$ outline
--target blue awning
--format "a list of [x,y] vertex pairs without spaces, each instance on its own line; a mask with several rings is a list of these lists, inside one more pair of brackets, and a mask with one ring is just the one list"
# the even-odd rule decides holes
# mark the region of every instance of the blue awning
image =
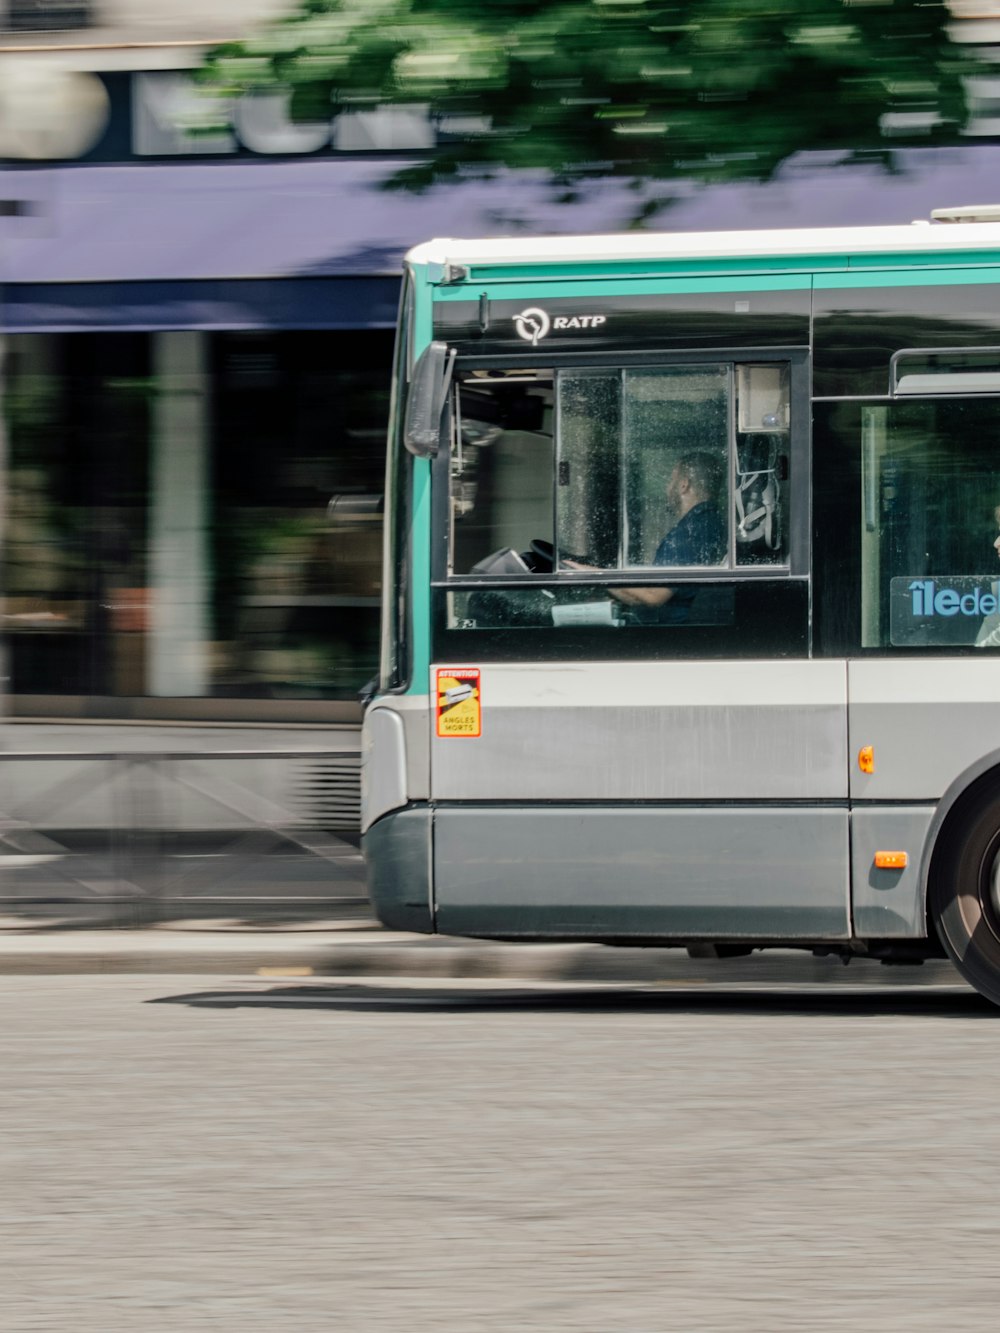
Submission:
[[[632,216],[639,197],[618,180],[588,186],[576,204],[559,204],[542,174],[506,172],[489,181],[464,180],[414,195],[385,190],[385,182],[402,164],[399,160],[339,158],[6,168],[0,178],[0,326],[9,330],[386,327],[392,325],[401,258],[409,247],[437,235],[581,234],[621,230]],[[657,218],[664,230],[697,230],[870,224],[927,218],[932,207],[974,201],[1000,165],[1000,147],[980,143],[967,148],[907,150],[897,155],[899,173],[887,176],[872,161],[844,161],[843,153],[804,154],[790,160],[772,183],[699,186],[683,181],[663,185],[672,202]]]
[[346,277],[338,278],[217,280],[35,284],[8,285],[0,311],[0,328],[8,332],[162,331],[186,329],[219,330],[262,329],[328,329],[393,328],[397,315],[399,277]]
[[409,247],[437,235],[486,235],[513,230],[571,232],[615,229],[625,216],[622,186],[596,187],[585,207],[565,208],[556,203],[541,176],[527,173],[515,181],[466,182],[413,195],[387,190],[384,183],[405,163],[397,160],[307,159],[303,160],[21,168],[2,172],[0,194],[15,215],[0,217],[0,279],[9,283],[47,283],[398,274],[402,256]]
[[[391,327],[395,321],[401,263],[407,248],[440,233],[483,235],[509,228],[510,189],[501,182],[442,187],[416,197],[385,190],[384,183],[402,165],[401,161],[309,159],[6,169],[0,178],[0,327],[8,331]],[[541,176],[520,180],[519,216],[536,230],[613,229],[621,211],[596,205],[576,214],[554,203]]]

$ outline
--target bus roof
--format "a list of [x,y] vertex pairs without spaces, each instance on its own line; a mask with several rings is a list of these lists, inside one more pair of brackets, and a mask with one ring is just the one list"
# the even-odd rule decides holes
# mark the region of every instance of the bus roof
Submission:
[[632,260],[683,260],[925,252],[1000,251],[1000,223],[986,222],[960,225],[919,221],[906,225],[846,228],[777,229],[709,232],[632,232],[606,235],[479,239],[436,238],[411,249],[406,257],[408,263],[469,265],[484,264],[620,263]]

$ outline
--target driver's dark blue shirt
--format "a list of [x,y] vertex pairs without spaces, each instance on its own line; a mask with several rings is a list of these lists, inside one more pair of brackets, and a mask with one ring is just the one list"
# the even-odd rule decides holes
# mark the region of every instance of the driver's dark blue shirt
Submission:
[[662,539],[653,558],[653,565],[663,566],[714,565],[722,560],[726,552],[727,534],[717,507],[708,500],[693,506]]
[[[727,535],[725,525],[716,505],[708,500],[693,506],[662,539],[653,558],[653,564],[659,566],[708,566],[720,564],[727,551]],[[655,609],[652,619],[657,623],[678,624],[687,621],[697,592],[695,585],[675,586],[671,599],[661,607]]]

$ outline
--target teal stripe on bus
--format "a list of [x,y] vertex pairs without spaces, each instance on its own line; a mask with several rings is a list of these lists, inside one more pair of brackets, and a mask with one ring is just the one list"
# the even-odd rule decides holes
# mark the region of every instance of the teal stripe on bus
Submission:
[[1000,260],[995,267],[923,269],[912,270],[882,270],[856,271],[834,275],[820,274],[815,275],[814,286],[816,290],[856,289],[886,287],[925,287],[929,286],[995,284],[1000,283]]
[[[505,285],[485,294],[497,300],[536,300],[577,297],[639,296],[678,293],[711,293],[715,292],[800,290],[809,289],[813,279],[811,273],[758,276],[735,275],[731,277],[660,279],[556,282],[546,281]],[[435,303],[477,300],[480,294],[479,286],[465,283],[460,286],[434,289]]]
[[413,499],[411,541],[411,559],[412,583],[410,592],[412,664],[407,694],[425,694],[428,676],[430,652],[430,585],[431,581],[430,554],[431,461],[426,459],[413,459]]
[[[407,694],[426,694],[429,667],[430,647],[430,546],[431,460],[413,458],[412,463],[413,473],[411,523],[409,538],[412,582],[410,590],[410,628],[412,661]],[[433,339],[433,292],[426,280],[426,270],[417,265],[415,271],[412,338],[411,345],[413,362]]]
[[[484,294],[495,300],[533,300],[706,293],[803,290],[812,287],[823,290],[850,289],[885,286],[918,286],[994,284],[1000,282],[1000,259],[999,255],[995,266],[920,268],[871,268],[800,274],[777,274],[766,277],[733,276],[729,277],[663,279],[639,281],[608,280],[603,282],[568,280],[561,282],[544,281],[497,286]],[[468,302],[478,299],[481,289],[475,285],[464,285],[433,290],[434,303]]]
[[857,254],[851,253],[796,256],[728,256],[705,259],[661,259],[641,261],[563,263],[555,262],[470,265],[468,279],[454,287],[438,287],[437,294],[445,299],[459,299],[457,293],[483,283],[507,286],[522,283],[612,281],[635,281],[650,284],[660,279],[674,280],[686,277],[721,277],[725,278],[843,272],[861,268],[896,269],[910,272],[921,269],[947,268],[974,268],[1000,263],[1000,252],[989,250],[955,252],[930,250],[923,252]]
[[412,363],[416,360],[433,338],[433,302],[435,298],[434,290],[427,279],[427,270],[419,265],[414,271],[414,285],[413,318],[410,343]]
[[768,256],[749,258],[737,256],[699,260],[683,259],[674,260],[660,259],[646,262],[592,263],[477,265],[470,266],[468,279],[461,285],[467,286],[487,282],[503,283],[547,280],[634,279],[647,283],[661,277],[740,275],[811,273],[818,270],[845,268],[849,261],[843,254],[812,257],[776,259]]
[[916,252],[912,254],[879,255],[875,254],[850,255],[849,269],[886,268],[897,268],[907,270],[947,268],[973,268],[1000,264],[1000,252],[994,250],[970,251],[960,252]]

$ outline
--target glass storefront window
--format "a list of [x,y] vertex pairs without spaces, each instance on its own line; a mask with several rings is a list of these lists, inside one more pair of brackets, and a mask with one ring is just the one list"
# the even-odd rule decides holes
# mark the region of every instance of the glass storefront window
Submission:
[[5,403],[9,435],[6,537],[4,557],[4,614],[14,693],[83,695],[141,693],[144,670],[142,624],[147,571],[146,495],[151,391],[148,340],[107,334],[99,339],[39,337],[10,339]]
[[385,443],[390,381],[391,335],[280,334],[225,334],[214,340],[214,599],[217,633],[216,692],[237,696],[352,698],[377,668]]
[[143,716],[143,698],[261,700],[247,715],[267,716],[266,700],[298,701],[351,700],[376,668],[380,590],[381,513],[391,334],[354,332],[19,336],[9,339],[4,403],[10,438],[4,617],[15,702],[63,695],[62,712],[121,713],[110,701],[131,700],[127,715]]

